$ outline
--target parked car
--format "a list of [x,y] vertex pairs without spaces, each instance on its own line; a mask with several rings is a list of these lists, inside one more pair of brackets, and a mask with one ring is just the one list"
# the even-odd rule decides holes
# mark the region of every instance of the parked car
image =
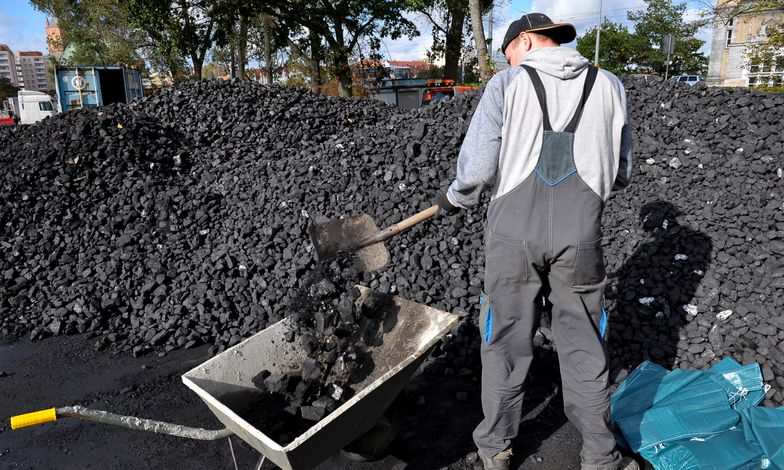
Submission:
[[692,86],[700,82],[704,82],[704,78],[699,75],[677,75],[679,76],[674,76],[670,79]]

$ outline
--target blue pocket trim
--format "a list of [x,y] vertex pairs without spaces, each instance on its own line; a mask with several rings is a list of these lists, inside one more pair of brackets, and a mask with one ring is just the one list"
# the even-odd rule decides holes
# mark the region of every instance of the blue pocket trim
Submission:
[[602,307],[601,311],[602,313],[599,326],[599,335],[602,340],[604,339],[605,334],[607,326],[607,314],[606,310]]
[[486,344],[489,344],[492,334],[492,319],[493,317],[492,312],[492,308],[488,306],[488,312],[486,320],[485,325],[484,339]]

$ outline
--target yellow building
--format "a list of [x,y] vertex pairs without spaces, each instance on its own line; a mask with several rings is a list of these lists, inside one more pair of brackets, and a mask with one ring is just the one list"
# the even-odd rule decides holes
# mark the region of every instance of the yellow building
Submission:
[[[748,53],[749,47],[766,40],[766,30],[773,25],[784,22],[784,9],[772,9],[759,12],[739,15],[733,18],[728,18],[724,15],[717,15],[713,25],[713,36],[710,57],[708,75],[706,81],[708,85],[719,86],[748,86],[781,84],[784,80],[784,64],[749,64]],[[723,5],[728,9],[738,5],[738,1],[729,1]]]

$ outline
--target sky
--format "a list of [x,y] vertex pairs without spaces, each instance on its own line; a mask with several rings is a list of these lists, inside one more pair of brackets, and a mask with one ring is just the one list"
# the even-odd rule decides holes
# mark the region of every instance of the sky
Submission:
[[[630,11],[641,9],[645,4],[643,0],[582,0],[578,2],[571,0],[498,0],[499,5],[494,9],[493,44],[495,50],[499,48],[504,34],[510,23],[527,12],[543,12],[556,22],[569,22],[574,24],[579,35],[589,28],[597,24],[599,16],[599,3],[602,2],[603,16],[613,21],[630,25],[625,15]],[[7,44],[14,52],[26,50],[38,50],[46,53],[45,16],[33,8],[27,0],[0,0],[0,44]],[[389,60],[412,60],[423,59],[432,42],[430,27],[423,16],[409,13],[407,17],[417,24],[421,35],[410,40],[406,38],[392,40],[388,38],[383,40],[381,53]],[[682,0],[688,4],[687,19],[697,19],[704,4],[704,0]],[[706,28],[697,35],[706,42],[701,51],[708,54],[711,33],[710,28]],[[486,32],[490,31],[486,20]]]

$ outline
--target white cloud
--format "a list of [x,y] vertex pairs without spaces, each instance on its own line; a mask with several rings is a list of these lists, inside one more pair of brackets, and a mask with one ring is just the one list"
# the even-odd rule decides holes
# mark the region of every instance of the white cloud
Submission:
[[[699,51],[707,55],[710,53],[713,29],[710,23],[703,27],[696,33],[695,37],[705,42]],[[703,14],[704,10],[699,8],[688,8],[683,16],[686,21],[694,21],[704,19]]]
[[[526,12],[514,7],[508,2],[494,9],[493,46],[496,51],[500,48],[505,34],[510,24],[527,12],[541,12],[547,15],[555,22],[568,22],[574,24],[579,36],[599,22],[599,0],[585,0],[578,2],[571,0],[533,0],[530,11]],[[415,22],[420,30],[420,35],[412,40],[405,38],[394,40],[388,38],[384,39],[381,52],[384,57],[393,60],[413,60],[424,59],[427,51],[432,45],[431,25],[421,14],[408,14],[405,16]],[[627,18],[627,12],[645,9],[644,0],[602,0],[602,17],[631,28],[631,23]],[[697,38],[707,41],[701,52],[709,53],[712,28],[706,27],[697,32]],[[700,8],[688,8],[685,18],[690,21],[699,18]],[[572,42],[566,46],[575,47],[577,42]],[[486,18],[485,27],[489,35],[489,29]]]
[[33,50],[41,51],[46,53],[47,49],[46,46],[45,27],[42,23],[40,26],[40,32],[31,34],[31,30],[37,30],[39,26],[34,24],[22,18],[10,15],[0,11],[0,43],[6,44],[15,52]]
[[534,0],[532,4],[532,11],[542,12],[547,15],[555,22],[566,22],[574,24],[579,36],[584,34],[586,30],[596,25],[599,21],[599,10],[601,1],[602,17],[618,23],[629,24],[627,17],[627,12],[643,9],[646,4],[641,0],[585,0],[579,3],[579,7],[575,7],[575,2],[571,0]]
[[412,39],[405,37],[394,40],[387,38],[383,38],[380,52],[385,59],[392,60],[424,60],[427,50],[432,46],[432,36],[430,23],[422,15],[410,13],[403,15],[408,19],[416,24],[420,34]]
[[[424,59],[427,52],[432,45],[432,28],[430,22],[422,14],[411,13],[404,15],[416,24],[420,32],[419,36],[411,40],[404,38],[393,40],[389,38],[384,39],[381,52],[384,57],[393,60],[415,60]],[[515,9],[508,3],[494,9],[493,40],[493,47],[498,50],[503,42],[503,37],[511,22],[519,18],[523,13]],[[485,31],[489,36],[489,18],[485,16]],[[465,40],[470,40],[470,36],[465,36]]]

